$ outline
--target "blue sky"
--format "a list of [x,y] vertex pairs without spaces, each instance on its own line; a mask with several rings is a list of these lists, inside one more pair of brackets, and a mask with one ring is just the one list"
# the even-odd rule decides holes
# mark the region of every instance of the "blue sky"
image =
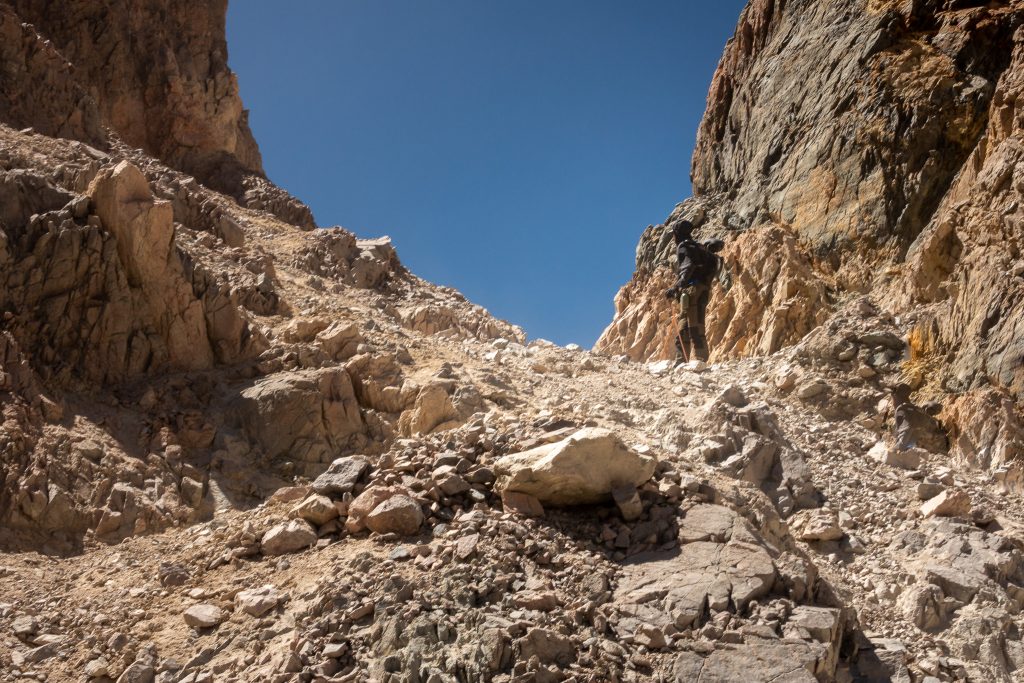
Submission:
[[591,346],[613,315],[613,295],[631,276],[637,239],[647,224],[658,223],[690,192],[689,162],[710,79],[744,2],[721,0],[712,3],[671,0],[315,0],[285,4],[277,0],[233,0],[228,13],[229,62],[239,76],[242,96],[270,178],[310,205],[320,226],[341,225],[363,237],[391,235],[403,262],[420,277],[458,289],[496,315],[523,326],[530,337]]

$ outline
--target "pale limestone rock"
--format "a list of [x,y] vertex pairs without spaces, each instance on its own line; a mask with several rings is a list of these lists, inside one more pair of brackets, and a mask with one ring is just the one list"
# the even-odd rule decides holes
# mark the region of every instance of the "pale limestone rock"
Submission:
[[207,604],[199,604],[190,607],[184,611],[183,616],[186,624],[194,628],[211,628],[217,626],[225,620],[226,616],[222,610],[215,605]]
[[627,485],[638,486],[650,479],[658,460],[650,455],[641,455],[630,449],[612,431],[588,427],[560,442],[543,445],[528,451],[503,457],[494,464],[497,480],[495,485],[498,491],[513,491],[532,495],[544,505],[564,506],[597,503],[607,500],[614,488]]
[[292,508],[291,513],[292,515],[303,519],[316,526],[320,526],[337,517],[339,513],[337,508],[331,500],[331,499],[323,495],[314,495],[305,499],[297,505]]
[[921,514],[925,517],[966,517],[970,512],[972,502],[969,494],[961,490],[946,490],[923,503],[921,507]]

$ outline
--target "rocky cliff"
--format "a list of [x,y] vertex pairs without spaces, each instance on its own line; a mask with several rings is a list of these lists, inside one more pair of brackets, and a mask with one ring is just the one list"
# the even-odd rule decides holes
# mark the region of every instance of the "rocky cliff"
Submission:
[[228,69],[225,30],[227,0],[200,3],[156,2],[63,2],[59,13],[47,0],[7,0],[0,4],[0,30],[4,34],[6,74],[0,85],[0,119],[15,128],[32,127],[42,133],[77,139],[103,149],[116,140],[142,150],[211,187],[242,200],[248,206],[275,211],[290,221],[312,227],[313,219],[307,208],[265,181],[259,149],[248,126],[235,75]]
[[685,216],[701,225],[703,235],[724,237],[730,245],[725,254],[738,286],[728,293],[717,291],[709,308],[708,334],[714,360],[770,354],[797,342],[828,319],[850,297],[864,295],[901,320],[908,355],[907,375],[914,385],[948,396],[993,389],[1018,402],[1024,397],[1024,342],[1021,192],[1013,172],[1024,136],[1015,104],[1020,86],[1024,5],[1017,2],[886,2],[878,1],[782,2],[752,1],[744,11],[713,78],[692,161],[693,197],[680,204],[663,225],[649,227],[640,239],[635,276],[617,296],[615,317],[595,349],[640,360],[671,356],[673,309],[662,296],[672,268],[667,225]]
[[[942,302],[951,313],[934,316],[940,326],[935,353],[954,352],[952,386],[961,389],[994,381],[1020,395],[1022,347],[1012,341],[1020,321],[991,309],[1018,301],[1021,283],[1013,268],[1021,235],[1011,209],[1017,192],[1007,171],[1020,140],[1013,109],[1022,50],[1017,29],[1023,18],[1020,3],[924,2],[857,2],[752,2],[744,11],[712,82],[692,161],[693,200],[676,214],[698,217],[706,234],[720,235],[735,243],[731,261],[742,285],[733,295],[716,297],[711,332],[719,358],[768,353],[797,340],[825,319],[828,310],[849,294],[870,293],[894,312],[908,311],[922,303]],[[664,228],[646,231],[638,250],[637,275],[620,296],[617,316],[597,347],[643,359],[665,354],[667,347],[660,335],[651,335],[641,310],[658,310],[656,270],[665,266]],[[997,243],[999,258],[981,256],[986,244]],[[981,216],[982,211],[999,224],[996,234]]]
[[[695,195],[673,211],[726,238],[736,286],[713,301],[714,365],[643,362],[665,352],[671,311],[659,297],[670,275],[666,226],[651,226],[640,240],[637,277],[619,295],[617,316],[596,353],[535,340],[452,291],[408,273],[387,238],[361,239],[340,227],[314,230],[309,210],[265,179],[224,54],[224,3],[0,1],[0,598],[0,680],[195,683],[214,680],[457,681],[1013,681],[1024,667],[1024,472],[1021,467],[1019,262],[1016,5],[753,2],[745,11],[713,85],[694,163]],[[887,389],[903,379],[917,390],[897,403]]]

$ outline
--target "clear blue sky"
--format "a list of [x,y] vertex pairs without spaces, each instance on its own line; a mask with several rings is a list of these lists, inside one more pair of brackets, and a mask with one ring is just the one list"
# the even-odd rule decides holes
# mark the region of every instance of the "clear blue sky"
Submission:
[[457,289],[498,316],[523,326],[530,337],[591,346],[613,315],[613,295],[631,276],[637,239],[647,224],[658,223],[689,193],[689,160],[711,77],[744,3],[740,0],[331,0],[232,0],[228,16],[229,62],[239,76],[242,96],[270,178],[309,204],[321,226],[341,225],[362,237],[391,235],[403,262],[417,275]]

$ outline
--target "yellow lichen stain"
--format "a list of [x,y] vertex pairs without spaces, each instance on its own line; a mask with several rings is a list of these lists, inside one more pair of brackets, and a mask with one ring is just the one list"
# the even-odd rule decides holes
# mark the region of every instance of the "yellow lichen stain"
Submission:
[[933,319],[927,318],[918,322],[911,330],[907,339],[910,357],[901,365],[901,376],[908,384],[921,394],[941,394],[940,387],[936,384],[942,373],[943,358],[939,351],[938,342],[938,329]]

